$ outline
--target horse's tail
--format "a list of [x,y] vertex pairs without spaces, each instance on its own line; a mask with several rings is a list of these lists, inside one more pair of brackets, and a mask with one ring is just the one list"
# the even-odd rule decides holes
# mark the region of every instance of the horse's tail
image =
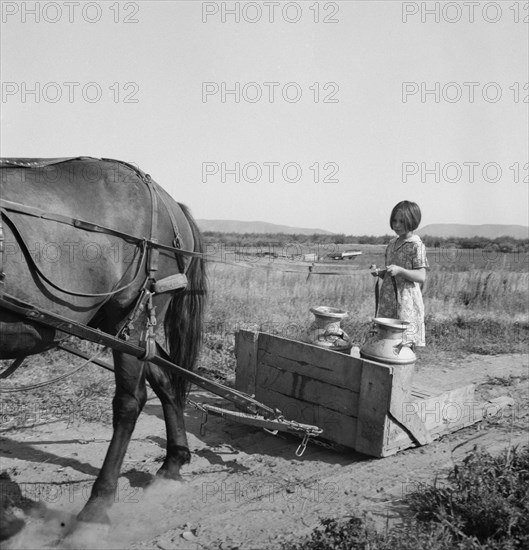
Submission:
[[[207,289],[205,262],[202,258],[191,258],[186,272],[188,283],[186,288],[181,291],[177,291],[171,300],[164,321],[166,344],[171,360],[178,365],[188,370],[192,370],[195,366],[202,343],[202,325]],[[195,252],[203,252],[203,240],[197,225],[186,206],[179,204],[192,230]],[[173,380],[177,388],[177,396],[183,402],[186,396],[189,385],[180,377],[176,375]]]

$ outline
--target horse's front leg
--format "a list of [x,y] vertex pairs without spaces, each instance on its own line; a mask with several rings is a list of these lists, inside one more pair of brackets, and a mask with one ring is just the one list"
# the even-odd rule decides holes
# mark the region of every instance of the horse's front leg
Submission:
[[181,479],[180,472],[182,465],[189,462],[191,457],[188,445],[184,419],[184,400],[180,397],[173,379],[165,370],[149,362],[147,370],[147,378],[151,386],[161,402],[165,421],[167,438],[166,449],[166,457],[156,476],[176,480]]
[[79,521],[103,523],[109,523],[107,509],[113,504],[121,466],[138,417],[146,402],[145,363],[134,357],[117,352],[113,352],[115,373],[116,390],[113,402],[113,435],[102,467],[92,489],[91,496],[82,510],[77,517]]

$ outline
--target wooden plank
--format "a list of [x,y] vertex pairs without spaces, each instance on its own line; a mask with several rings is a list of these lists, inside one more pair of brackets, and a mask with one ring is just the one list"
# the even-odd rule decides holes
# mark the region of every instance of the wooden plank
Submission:
[[[408,418],[418,416],[425,427],[432,440],[478,422],[483,417],[479,415],[480,410],[474,398],[474,384],[461,387],[422,399],[412,399],[402,404],[402,414],[404,418]],[[417,445],[406,431],[389,418],[386,427],[384,450],[382,456],[388,456],[402,449]]]
[[432,441],[425,424],[416,411],[408,412],[408,414],[404,414],[404,408],[403,404],[410,402],[412,386],[411,382],[414,374],[415,366],[414,362],[409,364],[394,365],[393,370],[393,377],[391,399],[388,413],[393,421],[395,421],[403,427],[409,434],[413,440],[422,445],[429,443]]
[[474,396],[475,384],[470,384],[415,402],[411,402],[403,404],[404,409],[402,413],[407,414],[413,413],[416,411],[428,430],[434,433],[448,433],[464,423],[465,419],[469,419],[475,415],[472,411],[476,403]]
[[[287,356],[283,353],[270,352],[263,348],[259,342],[259,362],[274,366],[285,371],[307,376],[333,386],[338,387],[345,387],[352,391],[359,392],[360,388],[361,359],[351,357],[356,363],[356,367],[335,370],[312,364],[300,360],[295,356]],[[327,351],[330,355],[338,352]]]
[[409,398],[412,388],[412,384],[415,368],[415,363],[392,365],[393,373],[392,392],[391,401],[392,403],[401,401]]
[[[360,380],[362,369],[362,360],[342,353],[328,350],[312,345],[262,333],[259,337],[259,361],[282,369],[311,377],[317,380],[358,392],[360,388]],[[269,354],[269,357],[261,357],[263,353]]]
[[280,409],[286,419],[317,426],[323,430],[321,438],[349,447],[353,448],[355,443],[357,430],[357,419],[349,416],[344,415],[334,410],[328,408],[329,403],[324,403],[316,405],[278,393],[268,389],[257,387],[256,398],[269,406]]
[[357,417],[358,411],[359,393],[354,392],[349,389],[319,381],[307,375],[288,371],[266,363],[267,359],[272,357],[268,354],[262,354],[258,363],[257,372],[256,387],[273,391],[317,406],[324,403],[331,409],[348,416]]
[[385,425],[391,396],[393,376],[393,367],[365,360],[363,360],[359,405],[357,434],[354,448],[358,451],[373,456],[382,456],[384,448]]
[[257,355],[258,341],[259,333],[251,331],[241,330],[235,334],[235,351],[237,362],[235,384],[236,389],[251,395],[255,395],[256,377]]

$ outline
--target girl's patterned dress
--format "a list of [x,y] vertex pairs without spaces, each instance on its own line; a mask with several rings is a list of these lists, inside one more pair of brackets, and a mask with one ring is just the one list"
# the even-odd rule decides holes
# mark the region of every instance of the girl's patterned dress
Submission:
[[[378,317],[396,318],[410,322],[406,334],[407,338],[418,346],[425,346],[424,307],[420,283],[409,281],[402,277],[395,277],[396,289],[392,281],[392,277],[386,274],[381,285],[379,300]],[[426,249],[419,236],[413,235],[397,245],[398,238],[392,239],[387,247],[385,255],[385,265],[396,265],[410,270],[421,268],[430,269],[426,256]]]

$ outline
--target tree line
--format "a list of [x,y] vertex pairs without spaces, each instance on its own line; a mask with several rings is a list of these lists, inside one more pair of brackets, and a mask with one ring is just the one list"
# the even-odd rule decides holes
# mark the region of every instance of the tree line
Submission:
[[[395,236],[391,235],[376,236],[368,235],[357,236],[341,234],[308,234],[264,233],[243,233],[204,231],[203,235],[206,243],[220,243],[227,246],[267,246],[273,243],[278,246],[285,246],[292,243],[311,245],[317,244],[324,245],[385,245]],[[439,237],[425,236],[421,238],[427,248],[435,248],[487,249],[505,253],[514,252],[529,252],[529,239],[518,239],[508,236],[504,236],[492,239],[481,237],[453,237],[447,238]]]

